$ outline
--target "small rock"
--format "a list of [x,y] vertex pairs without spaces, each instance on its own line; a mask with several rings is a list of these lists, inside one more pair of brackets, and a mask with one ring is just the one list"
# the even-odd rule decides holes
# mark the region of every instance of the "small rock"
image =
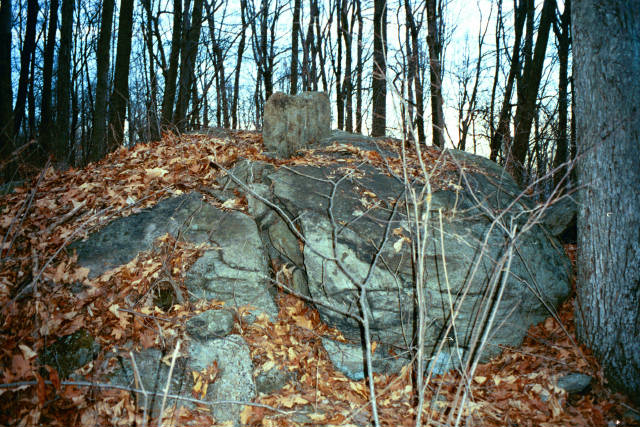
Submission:
[[583,393],[587,391],[590,387],[592,379],[593,378],[588,375],[573,372],[575,373],[570,373],[557,379],[556,383],[557,387],[565,390],[569,394]]
[[194,338],[201,340],[206,340],[224,337],[230,333],[233,327],[234,319],[233,314],[226,310],[208,310],[193,317],[187,321],[187,333]]

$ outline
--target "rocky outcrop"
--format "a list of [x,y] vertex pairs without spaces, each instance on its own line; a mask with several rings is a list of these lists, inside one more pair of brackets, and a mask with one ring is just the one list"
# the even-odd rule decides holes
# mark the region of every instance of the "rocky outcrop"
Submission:
[[[257,393],[247,346],[240,336],[230,335],[238,308],[252,306],[244,321],[252,322],[260,313],[275,321],[278,315],[271,288],[275,280],[308,299],[326,323],[339,329],[350,342],[322,341],[334,365],[353,380],[365,376],[362,325],[354,317],[367,313],[372,340],[377,343],[372,365],[375,372],[396,372],[409,361],[396,355],[407,354],[416,346],[416,267],[411,244],[419,230],[423,238],[423,287],[426,304],[425,344],[427,365],[436,375],[466,362],[470,356],[484,361],[500,352],[501,345],[519,346],[529,326],[541,321],[569,293],[569,261],[553,237],[540,225],[528,223],[533,204],[521,192],[511,177],[492,161],[450,149],[438,158],[440,172],[432,178],[432,195],[413,200],[407,195],[412,191],[420,194],[426,183],[416,174],[407,184],[389,164],[400,164],[394,151],[372,138],[338,132],[314,144],[322,154],[322,164],[297,164],[278,168],[265,162],[241,160],[207,192],[221,200],[245,194],[249,213],[221,210],[204,201],[200,193],[177,196],[127,218],[118,219],[83,242],[74,243],[80,265],[91,268],[90,277],[132,260],[139,251],[150,249],[155,239],[166,232],[195,243],[208,243],[210,247],[187,272],[185,284],[193,301],[200,299],[224,301],[225,312],[209,311],[193,317],[187,324],[190,360],[184,362],[184,383],[189,385],[189,371],[199,371],[215,363],[223,374],[210,387],[207,399],[247,401]],[[217,419],[238,422],[240,405],[211,405]],[[260,379],[260,391],[276,389],[293,378],[275,373]],[[288,265],[288,273],[273,277],[268,265]],[[140,353],[141,361],[159,358],[157,353]],[[360,306],[361,289],[366,289],[365,306]],[[155,378],[157,367],[149,362],[149,374]],[[288,141],[286,151],[302,148]],[[418,211],[418,222],[406,214]],[[354,151],[365,156],[354,159]]]
[[325,92],[306,92],[293,96],[282,93],[276,91],[267,101],[264,108],[264,115],[263,138],[266,150],[274,153],[279,157],[286,158],[330,135],[331,112],[329,98]]

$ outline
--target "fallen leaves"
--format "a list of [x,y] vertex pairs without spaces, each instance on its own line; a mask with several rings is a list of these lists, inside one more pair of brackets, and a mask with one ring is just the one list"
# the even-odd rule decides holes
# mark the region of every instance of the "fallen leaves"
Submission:
[[[262,154],[262,136],[254,132],[232,132],[230,138],[213,138],[206,135],[164,135],[162,141],[123,148],[84,169],[59,172],[49,167],[36,186],[36,180],[0,197],[0,249],[3,262],[0,272],[0,305],[2,309],[0,336],[0,377],[3,384],[37,380],[37,386],[0,387],[0,424],[105,426],[143,424],[141,409],[136,407],[130,393],[120,390],[96,390],[62,384],[53,369],[41,374],[36,354],[57,338],[84,327],[103,344],[103,355],[127,343],[144,348],[171,345],[183,335],[185,321],[195,313],[222,306],[217,302],[174,304],[165,311],[153,305],[152,289],[165,279],[180,288],[184,274],[206,248],[188,245],[167,235],[157,239],[154,250],[141,254],[129,263],[90,281],[88,269],[78,267],[73,256],[64,252],[64,245],[115,219],[151,206],[163,198],[211,186],[223,172],[217,165],[229,168],[241,157],[275,164],[340,164],[344,172],[359,173],[355,167],[364,162],[386,172],[402,175],[402,158],[383,159],[379,152],[339,143],[290,160],[270,160]],[[477,425],[498,426],[513,423],[544,426],[605,425],[620,408],[619,398],[603,390],[571,400],[553,385],[554,376],[570,370],[592,374],[601,385],[603,376],[592,356],[573,341],[573,308],[569,301],[559,311],[561,323],[551,318],[531,329],[520,350],[506,348],[500,356],[477,368],[469,389],[471,398],[462,409],[454,407],[459,388],[466,380],[454,372],[433,379],[425,393],[424,421],[444,425],[460,411]],[[251,325],[237,324],[233,332],[241,334],[250,346],[256,374],[279,368],[292,374],[292,381],[276,393],[258,396],[256,402],[281,410],[288,415],[260,406],[245,406],[241,418],[245,425],[295,426],[294,413],[311,424],[364,425],[371,419],[369,388],[366,380],[353,382],[332,367],[319,339],[326,337],[345,342],[343,335],[321,323],[319,315],[299,299],[281,292],[278,296],[280,317],[272,324],[264,315]],[[374,375],[381,425],[410,426],[414,424],[416,393],[411,370],[407,366],[397,375]],[[163,415],[164,426],[215,425],[208,411],[169,407]],[[444,163],[439,152],[426,149],[422,154],[429,172],[438,172],[431,182],[459,190],[459,185],[446,174],[458,166]],[[192,374],[194,396],[203,398],[219,376],[217,364]],[[354,212],[357,217],[382,200],[366,190],[359,194],[363,208]],[[213,199],[207,201],[225,209],[246,209],[247,199],[238,195],[222,204]],[[400,227],[392,230],[394,251],[411,242]],[[408,153],[408,174],[415,178],[422,175],[416,153]],[[40,274],[32,293],[26,298],[13,298]],[[284,281],[292,277],[286,266],[274,267]],[[393,151],[395,142],[380,140],[380,147]],[[102,364],[86,367],[91,377]],[[575,247],[566,247],[570,258],[575,262]],[[241,307],[238,318],[252,307]],[[337,160],[327,153],[345,154]],[[134,311],[128,308],[133,300],[138,305]]]

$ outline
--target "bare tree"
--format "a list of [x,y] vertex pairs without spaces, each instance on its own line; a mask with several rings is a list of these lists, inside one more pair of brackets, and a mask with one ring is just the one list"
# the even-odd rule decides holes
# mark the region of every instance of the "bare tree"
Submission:
[[245,48],[247,23],[246,22],[246,0],[240,0],[241,25],[242,23],[239,45],[238,45],[233,92],[232,105],[232,128],[235,129],[238,127],[238,106],[239,98],[240,76],[243,57]]
[[55,44],[57,30],[58,12],[59,0],[51,0],[49,7],[49,17],[48,34],[43,55],[44,58],[43,63],[42,91],[41,95],[40,130],[39,141],[44,155],[51,153],[53,115],[52,106],[52,91],[53,69]]
[[405,0],[404,6],[407,29],[410,36],[410,44],[407,40],[408,61],[407,80],[409,103],[410,109],[409,113],[412,124],[414,121],[417,132],[418,140],[421,144],[425,143],[424,116],[424,104],[422,78],[422,67],[420,63],[419,47],[420,43],[419,36],[419,31],[422,21],[417,22],[415,18],[417,14],[414,10],[410,0]]
[[127,108],[129,100],[129,71],[132,40],[132,31],[134,0],[121,0],[120,5],[118,37],[115,63],[113,91],[110,98],[109,105],[109,122],[107,140],[107,152],[110,152],[121,146],[124,140],[124,128]]
[[[565,0],[564,6],[564,10],[560,18],[560,26],[554,20],[554,30],[558,45],[559,72],[558,79],[558,133],[555,156],[553,162],[553,168],[558,169],[569,160],[568,155],[568,68],[570,37],[571,0]],[[560,183],[567,169],[562,169],[557,172],[554,179],[556,186]]]
[[178,71],[179,60],[182,35],[182,0],[173,0],[173,20],[171,48],[169,60],[169,67],[165,76],[165,86],[162,104],[162,117],[161,121],[163,126],[167,126],[172,123],[173,109],[175,100],[176,86]]
[[298,44],[300,28],[301,0],[294,0],[294,5],[291,40],[291,57],[290,80],[290,92],[293,96],[297,93],[298,79]]
[[[179,80],[178,97],[174,114],[174,122],[178,129],[183,130],[186,128],[186,116],[191,94],[195,80],[194,75],[202,22],[203,0],[194,0],[193,8],[190,26],[186,29],[183,22],[183,31],[184,37],[181,52],[181,60]],[[187,9],[185,7],[185,16]]]
[[442,88],[442,79],[443,75],[442,68],[444,37],[443,5],[441,0],[427,0],[426,4],[427,10],[427,22],[428,30],[427,41],[429,56],[432,121],[433,145],[442,148],[444,147],[444,129],[445,125],[444,120]]
[[507,166],[518,183],[522,184],[525,180],[524,171],[525,160],[529,146],[529,140],[538,97],[538,92],[541,79],[550,29],[555,16],[556,4],[555,0],[545,0],[542,9],[536,42],[533,57],[526,55],[522,78],[524,85],[521,91],[519,84],[518,104],[514,120],[515,133],[511,150],[512,160],[507,162]]
[[[24,117],[24,112],[26,100],[30,61],[36,46],[35,41],[36,26],[37,20],[37,15],[39,7],[37,0],[28,0],[27,5],[27,17],[26,28],[22,51],[20,57],[20,73],[15,105],[13,112],[14,120],[13,130],[15,136],[19,133],[22,121]],[[9,10],[9,17],[4,19],[9,19],[9,25],[11,25],[10,20],[11,11]],[[8,84],[11,84],[11,80],[9,77]]]
[[[11,0],[3,1],[0,5],[0,158],[7,159],[12,147],[13,131],[13,114],[12,110],[13,94],[11,80],[11,21],[12,15],[11,4]],[[5,177],[10,172],[6,170]]]
[[372,111],[372,123],[371,136],[384,136],[386,132],[386,63],[387,29],[386,21],[387,9],[386,0],[374,0],[374,18],[373,22],[374,28],[374,48],[373,67],[372,90],[372,100],[373,104]]
[[155,20],[153,14],[152,9],[151,0],[143,0],[142,4],[145,10],[147,18],[143,33],[145,40],[147,49],[147,53],[149,57],[149,90],[147,104],[147,118],[149,130],[149,139],[156,140],[160,138],[160,130],[157,106],[158,88],[158,84],[156,72],[156,62],[153,45],[153,40],[154,28],[153,24]]
[[102,18],[96,54],[97,69],[96,72],[96,83],[94,109],[94,114],[92,127],[91,146],[89,159],[95,161],[100,159],[106,152],[105,135],[106,137],[106,103],[108,88],[108,79],[110,56],[110,45],[114,6],[114,0],[104,0],[102,6]]
[[572,12],[577,130],[579,148],[578,167],[581,206],[578,217],[578,265],[576,317],[578,337],[591,348],[602,364],[610,385],[627,393],[636,404],[640,404],[640,265],[640,154],[640,116],[637,105],[640,94],[640,59],[637,54],[640,49],[640,22],[637,18],[640,0],[581,0],[573,3]]
[[56,90],[56,132],[54,136],[54,153],[58,162],[67,163],[67,158],[69,153],[69,149],[72,145],[70,127],[70,107],[71,85],[71,54],[73,27],[74,0],[62,0],[61,27],[61,35],[58,62]]

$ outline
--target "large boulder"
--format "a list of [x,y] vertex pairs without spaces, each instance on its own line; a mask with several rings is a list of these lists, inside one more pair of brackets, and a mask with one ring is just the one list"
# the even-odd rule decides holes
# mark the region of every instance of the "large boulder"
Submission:
[[274,153],[279,157],[286,158],[320,140],[330,135],[331,112],[328,94],[321,92],[304,92],[298,95],[292,96],[277,92],[268,99],[264,109],[263,139],[266,150]]
[[[424,257],[424,288],[427,305],[425,343],[435,362],[443,357],[437,346],[444,339],[449,345],[444,348],[446,361],[437,361],[440,365],[454,367],[447,361],[477,353],[477,344],[487,326],[487,310],[495,310],[481,359],[485,360],[499,352],[502,345],[519,346],[529,326],[539,322],[549,315],[548,308],[556,306],[569,292],[569,260],[552,238],[539,225],[527,225],[527,213],[533,206],[509,175],[493,161],[450,149],[441,159],[449,171],[441,177],[432,194]],[[406,188],[401,178],[371,164],[348,160],[341,150],[331,149],[322,155],[333,156],[336,161],[322,166],[298,165],[278,169],[265,177],[266,187],[272,189],[271,197],[294,222],[290,224],[279,214],[261,215],[259,226],[271,253],[294,267],[292,288],[312,298],[323,320],[357,343],[361,342],[361,324],[340,312],[360,313],[358,288],[369,274],[367,307],[372,339],[383,344],[406,349],[412,347],[416,320],[416,268],[413,263],[409,237],[417,225],[407,219]],[[529,229],[515,238],[510,269],[498,261],[506,255],[509,240],[506,231],[512,223]],[[390,152],[380,149],[372,139],[352,136],[361,151],[369,151],[388,158]],[[418,178],[410,185],[419,192],[424,183]],[[292,224],[303,237],[302,241],[291,230]]]

